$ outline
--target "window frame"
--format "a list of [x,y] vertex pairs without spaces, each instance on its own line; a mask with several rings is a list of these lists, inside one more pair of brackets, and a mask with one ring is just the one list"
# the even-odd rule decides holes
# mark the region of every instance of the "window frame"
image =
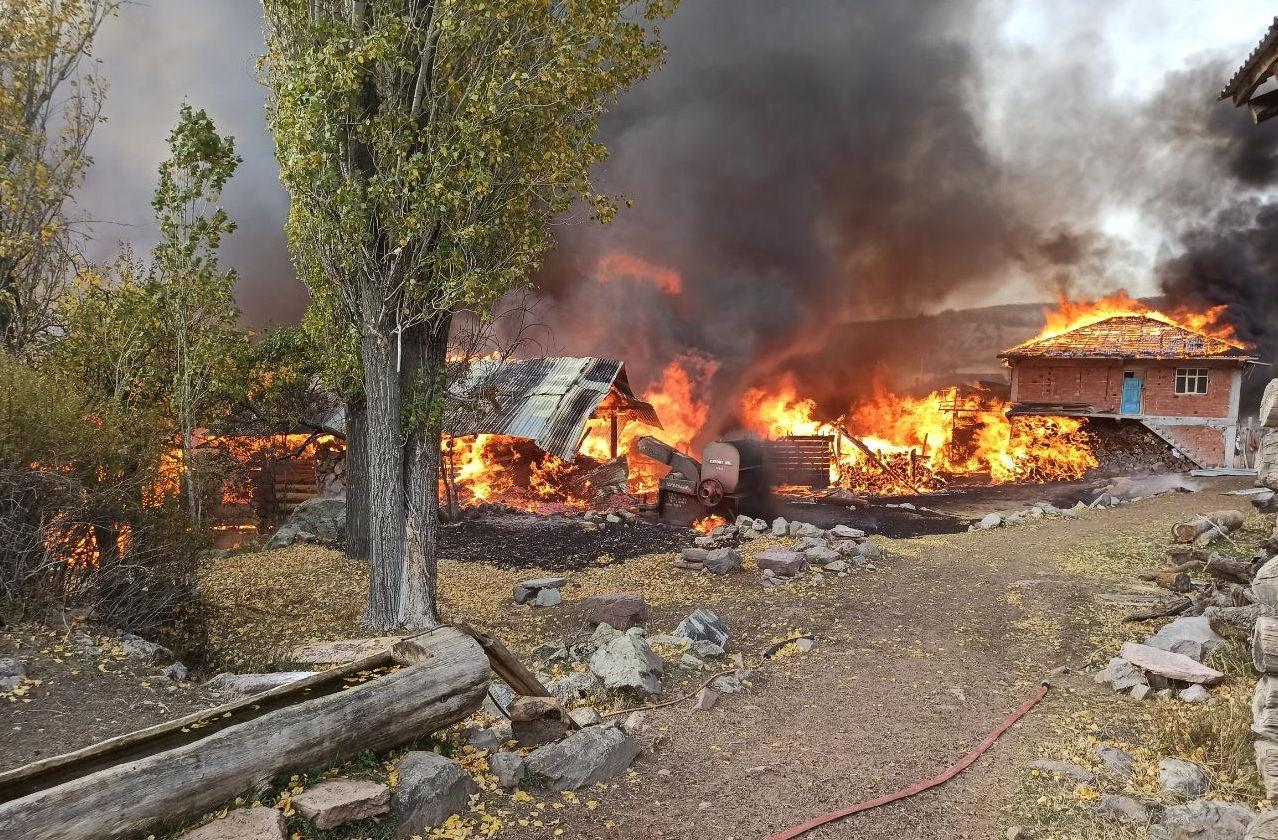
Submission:
[[[1210,387],[1210,368],[1202,367],[1176,367],[1174,371],[1174,382],[1173,391],[1175,396],[1204,396],[1208,394]],[[1190,386],[1196,387],[1201,384],[1201,390],[1189,390]]]

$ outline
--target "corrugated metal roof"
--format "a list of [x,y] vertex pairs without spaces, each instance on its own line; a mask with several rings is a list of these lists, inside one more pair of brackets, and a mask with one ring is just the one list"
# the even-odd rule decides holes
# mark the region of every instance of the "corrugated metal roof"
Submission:
[[1099,321],[1047,338],[1031,340],[1004,351],[999,358],[1047,357],[1052,358],[1218,359],[1254,360],[1255,356],[1240,346],[1153,318],[1141,315],[1121,315]]
[[471,363],[466,377],[450,389],[450,402],[444,429],[449,435],[498,434],[531,439],[542,449],[567,460],[572,460],[584,434],[587,422],[615,387],[623,409],[649,425],[661,427],[653,406],[639,398],[631,391],[622,362],[605,359],[568,357],[518,360],[478,360]]

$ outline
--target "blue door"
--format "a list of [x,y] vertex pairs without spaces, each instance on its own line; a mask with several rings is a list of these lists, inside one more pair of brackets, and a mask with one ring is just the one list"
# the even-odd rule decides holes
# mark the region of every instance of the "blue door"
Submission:
[[1121,407],[1121,414],[1141,414],[1143,380],[1135,377],[1128,377],[1123,380],[1123,385]]

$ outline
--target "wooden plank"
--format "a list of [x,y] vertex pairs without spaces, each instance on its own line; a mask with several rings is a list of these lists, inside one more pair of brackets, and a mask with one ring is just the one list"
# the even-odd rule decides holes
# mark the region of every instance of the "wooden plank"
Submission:
[[413,639],[432,653],[421,663],[332,694],[299,702],[163,752],[120,764],[0,804],[0,836],[32,840],[130,840],[167,827],[176,828],[284,773],[329,766],[364,750],[379,752],[439,730],[465,717],[481,703],[492,674],[482,650],[466,633],[444,626]]

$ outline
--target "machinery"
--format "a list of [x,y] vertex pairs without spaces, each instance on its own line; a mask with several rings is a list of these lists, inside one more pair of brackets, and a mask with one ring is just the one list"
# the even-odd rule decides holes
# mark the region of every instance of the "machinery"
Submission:
[[768,464],[768,442],[748,439],[712,442],[705,447],[701,462],[653,437],[645,435],[635,443],[639,452],[671,468],[670,473],[659,482],[658,509],[661,521],[675,525],[689,526],[708,515],[718,515],[730,520],[740,514],[769,517],[770,484]]

